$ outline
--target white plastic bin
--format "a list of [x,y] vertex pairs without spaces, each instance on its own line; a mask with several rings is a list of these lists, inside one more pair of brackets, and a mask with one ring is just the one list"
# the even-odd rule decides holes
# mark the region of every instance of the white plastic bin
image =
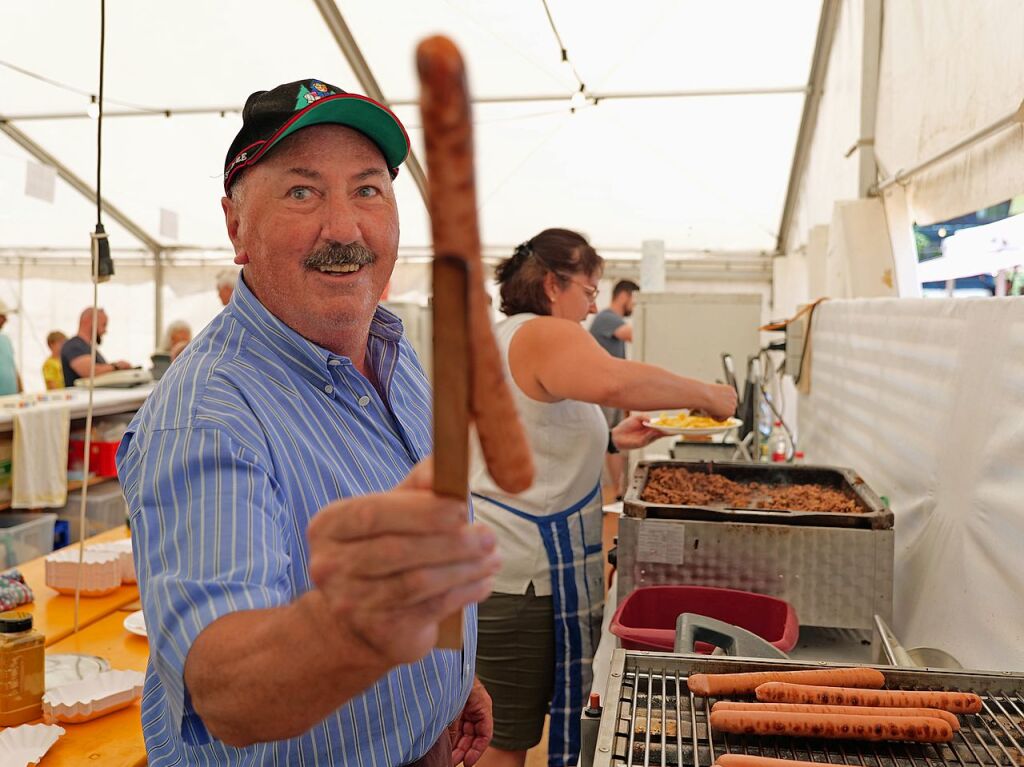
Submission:
[[[88,488],[86,502],[86,524],[85,537],[87,538],[126,524],[127,508],[119,483],[115,480]],[[69,493],[66,507],[57,512],[59,518],[68,522],[69,532],[68,543],[73,544],[79,541],[81,490]]]
[[28,561],[51,553],[53,549],[54,529],[57,513],[16,513],[4,511],[0,515],[0,560],[5,568],[14,567]]

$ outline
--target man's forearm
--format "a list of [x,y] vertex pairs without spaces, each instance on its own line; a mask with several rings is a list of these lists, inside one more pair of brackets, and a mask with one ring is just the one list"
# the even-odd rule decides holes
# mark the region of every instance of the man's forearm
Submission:
[[193,706],[212,735],[233,746],[295,737],[309,729],[350,699],[369,687],[389,670],[366,644],[349,634],[335,621],[319,593],[313,590],[286,607],[261,610],[241,611],[222,617],[206,628],[196,639],[186,659],[184,678]]

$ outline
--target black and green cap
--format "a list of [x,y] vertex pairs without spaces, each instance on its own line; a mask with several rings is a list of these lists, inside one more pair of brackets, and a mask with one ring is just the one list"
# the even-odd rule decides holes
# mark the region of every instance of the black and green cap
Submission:
[[401,122],[387,107],[363,95],[348,93],[321,80],[310,79],[284,84],[267,91],[257,91],[248,97],[242,113],[243,125],[230,147],[225,160],[224,187],[227,193],[240,172],[258,162],[282,139],[303,128],[319,124],[339,124],[359,131],[375,143],[382,153],[394,178],[409,152],[409,138]]

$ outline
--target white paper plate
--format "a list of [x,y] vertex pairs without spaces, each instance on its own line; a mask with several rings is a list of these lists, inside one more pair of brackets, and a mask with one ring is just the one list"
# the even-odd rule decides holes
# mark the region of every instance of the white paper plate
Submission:
[[57,740],[66,733],[60,726],[41,724],[34,724],[7,728],[0,735],[0,763],[6,767],[25,767],[38,763]]
[[723,426],[702,428],[680,428],[676,427],[659,425],[659,419],[656,418],[643,421],[644,425],[662,432],[668,435],[689,435],[696,436],[722,434],[734,430],[743,424],[742,420],[734,417],[730,417]]
[[139,610],[127,616],[123,623],[125,629],[133,634],[144,637],[148,636],[144,618],[143,611]]
[[102,596],[117,590],[121,585],[121,573],[120,554],[112,551],[100,551],[88,550],[84,552],[80,566],[78,546],[70,546],[45,557],[45,582],[47,586],[63,594],[73,594],[79,581],[78,572],[82,568],[81,587],[81,595],[89,597]]
[[129,538],[123,540],[86,545],[87,551],[95,551],[114,552],[119,554],[121,571],[122,583],[129,584],[133,584],[137,582],[135,571],[132,549],[132,540]]
[[46,723],[61,722],[79,723],[90,720],[130,705],[142,695],[145,674],[139,671],[115,670],[102,673],[90,679],[65,685],[46,692],[43,697],[43,718]]

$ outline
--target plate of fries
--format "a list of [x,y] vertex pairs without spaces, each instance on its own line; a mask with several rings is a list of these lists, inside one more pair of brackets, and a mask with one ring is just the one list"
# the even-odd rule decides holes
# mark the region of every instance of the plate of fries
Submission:
[[658,417],[645,420],[644,425],[658,430],[668,435],[711,435],[725,433],[738,428],[743,423],[740,419],[733,417],[723,420],[718,420],[702,414],[693,414],[683,409],[678,415],[670,415],[663,413]]

